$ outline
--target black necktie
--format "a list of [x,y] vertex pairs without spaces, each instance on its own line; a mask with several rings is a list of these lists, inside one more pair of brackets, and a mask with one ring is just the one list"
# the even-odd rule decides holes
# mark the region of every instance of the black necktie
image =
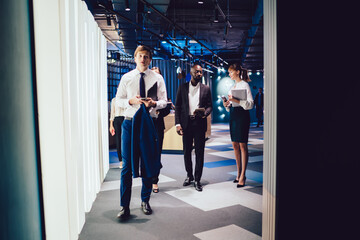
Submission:
[[140,73],[141,77],[140,78],[140,96],[144,98],[146,97],[145,94],[145,86],[144,77],[145,73]]

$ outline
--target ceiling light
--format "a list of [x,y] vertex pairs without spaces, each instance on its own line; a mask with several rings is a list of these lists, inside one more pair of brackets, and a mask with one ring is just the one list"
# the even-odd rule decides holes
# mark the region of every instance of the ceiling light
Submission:
[[201,1],[198,1],[198,4],[203,4],[205,2]]
[[219,21],[218,18],[218,10],[219,9],[215,8],[214,17],[214,22],[218,22]]
[[129,2],[129,0],[126,0],[125,3],[126,4],[125,11],[130,11]]

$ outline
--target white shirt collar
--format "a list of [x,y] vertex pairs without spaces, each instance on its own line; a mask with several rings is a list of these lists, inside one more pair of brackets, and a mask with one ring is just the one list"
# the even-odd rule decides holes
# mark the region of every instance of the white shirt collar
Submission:
[[189,85],[190,89],[198,89],[200,85],[200,82],[197,83],[197,85],[193,86],[191,82],[191,81],[190,79]]

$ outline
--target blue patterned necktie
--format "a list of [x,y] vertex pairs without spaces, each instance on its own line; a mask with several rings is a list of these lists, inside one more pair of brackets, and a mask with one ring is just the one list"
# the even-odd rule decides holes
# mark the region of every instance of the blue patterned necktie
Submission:
[[140,73],[141,77],[140,78],[140,96],[144,98],[146,97],[145,94],[145,86],[144,77],[145,73]]

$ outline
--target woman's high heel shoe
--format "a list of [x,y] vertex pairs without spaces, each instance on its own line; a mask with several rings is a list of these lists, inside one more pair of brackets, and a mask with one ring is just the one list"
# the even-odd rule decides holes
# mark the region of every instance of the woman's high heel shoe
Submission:
[[244,178],[244,184],[237,184],[237,188],[240,188],[245,186],[246,178],[245,176]]
[[236,183],[240,182],[236,179],[232,181],[234,182],[232,183]]

